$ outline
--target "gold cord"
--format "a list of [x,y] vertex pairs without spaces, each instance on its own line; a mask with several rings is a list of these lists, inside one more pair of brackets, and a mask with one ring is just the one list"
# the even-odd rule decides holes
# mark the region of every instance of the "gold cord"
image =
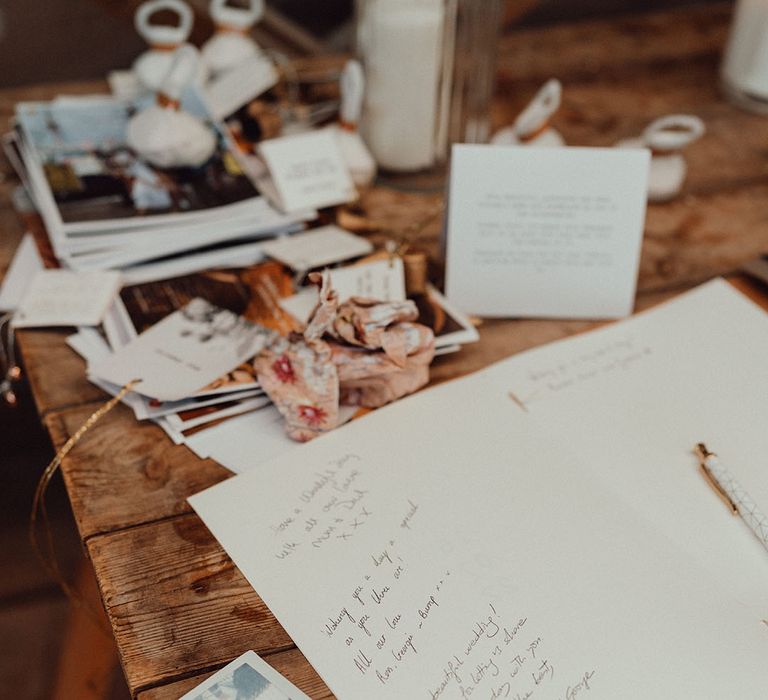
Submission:
[[[142,380],[133,380],[127,384],[112,398],[95,411],[58,451],[41,476],[35,491],[30,518],[29,536],[32,546],[45,569],[57,582],[71,602],[80,606],[91,616],[99,627],[104,629],[100,616],[90,609],[78,592],[71,587],[62,573],[57,559],[45,498],[46,492],[50,482],[64,459],[88,430],[117,405]],[[38,539],[38,515],[41,516],[46,542],[46,553]]]

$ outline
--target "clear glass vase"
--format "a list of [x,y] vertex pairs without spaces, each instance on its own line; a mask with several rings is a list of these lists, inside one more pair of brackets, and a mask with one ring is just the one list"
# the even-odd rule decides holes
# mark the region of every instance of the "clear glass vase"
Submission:
[[357,0],[357,50],[366,71],[366,92],[362,121],[362,134],[380,167],[392,172],[413,172],[427,170],[446,162],[452,142],[485,142],[489,135],[489,109],[494,86],[496,53],[503,0]]
[[738,0],[735,7],[731,29],[721,68],[721,81],[726,94],[732,102],[748,110],[768,115],[768,3],[764,0]]

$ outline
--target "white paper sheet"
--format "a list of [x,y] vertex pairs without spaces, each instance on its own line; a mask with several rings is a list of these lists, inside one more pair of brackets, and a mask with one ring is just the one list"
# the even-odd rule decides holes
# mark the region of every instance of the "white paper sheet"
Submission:
[[649,159],[648,151],[605,148],[569,148],[547,149],[511,146],[455,145],[452,158],[447,229],[446,296],[468,313],[486,316],[507,316],[582,318],[614,318],[629,315],[633,307],[645,213]]
[[216,307],[201,299],[193,299],[183,308],[167,317],[122,347],[105,360],[89,364],[89,375],[121,386],[135,379],[142,379],[135,390],[145,396],[163,401],[175,401],[190,397],[216,379],[226,374],[259,352],[264,346],[272,332],[226,310]]
[[118,292],[121,284],[121,275],[116,272],[76,272],[68,270],[43,269],[36,272],[22,294],[13,321],[13,326],[18,328],[60,326],[95,326],[100,324]]
[[[723,283],[714,283],[662,308],[623,323],[511,359],[482,372],[402,400],[260,468],[193,497],[190,502],[338,698],[458,698],[467,697],[614,698],[763,697],[768,686],[768,631],[761,621],[768,608],[768,558],[742,523],[730,519],[702,482],[689,449],[702,437],[723,445],[721,455],[746,439],[749,448],[766,447],[768,319]],[[751,349],[737,356],[735,387],[726,378],[716,382],[705,408],[693,386],[705,386],[738,345]],[[682,424],[652,410],[670,397],[688,410]],[[524,380],[542,382],[538,400],[525,393],[524,408],[509,393],[528,391]],[[564,412],[546,412],[573,388],[575,397]],[[757,495],[760,487],[745,469],[736,475]],[[547,384],[549,370],[570,375]],[[757,387],[747,381],[762,371]]]
[[276,205],[288,212],[311,208],[320,208],[345,203],[353,200],[358,195],[338,145],[335,135],[326,130],[314,131],[268,140],[260,144],[260,153],[268,167],[274,191],[259,184],[267,197],[277,197]]
[[740,518],[732,517],[700,475],[692,449],[700,441],[717,453],[756,502],[768,509],[768,351],[768,315],[722,281],[711,282],[654,311],[642,314],[632,320],[544,347],[486,371],[482,386],[503,386],[525,405],[526,413],[556,430],[559,439],[581,455],[585,464],[620,500],[643,515],[660,534],[685,550],[744,602],[753,602],[768,590],[768,555]]
[[304,271],[372,253],[373,247],[369,241],[363,238],[334,225],[329,225],[264,242],[262,248],[265,254],[298,271]]
[[[340,302],[345,302],[354,296],[387,301],[403,301],[406,297],[404,269],[402,259],[398,257],[391,260],[379,260],[330,270],[331,282],[339,297]],[[301,291],[293,296],[280,300],[280,306],[302,323],[306,323],[319,300],[319,292],[315,286]]]

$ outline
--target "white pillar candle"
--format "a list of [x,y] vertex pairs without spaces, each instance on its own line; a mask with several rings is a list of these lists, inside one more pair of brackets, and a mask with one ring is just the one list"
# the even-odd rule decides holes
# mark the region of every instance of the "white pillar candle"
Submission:
[[722,67],[723,78],[730,88],[758,98],[768,100],[768,2],[764,0],[739,0],[736,6],[732,27]]
[[412,171],[431,167],[435,161],[435,146],[445,13],[444,0],[368,0],[359,31],[360,50],[365,62],[367,87],[363,123],[363,134],[377,162],[384,168],[399,171]]

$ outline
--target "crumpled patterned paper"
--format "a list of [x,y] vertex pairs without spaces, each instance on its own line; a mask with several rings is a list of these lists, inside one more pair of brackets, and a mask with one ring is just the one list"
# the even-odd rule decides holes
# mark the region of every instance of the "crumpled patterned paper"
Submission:
[[277,338],[253,361],[259,381],[286,420],[286,432],[294,440],[307,441],[339,425],[339,404],[376,408],[417,390],[428,382],[430,364],[434,355],[434,337],[430,328],[413,322],[419,315],[414,302],[381,302],[357,297],[341,304],[330,284],[330,275],[312,275],[312,281],[321,285],[319,302],[303,333]]

